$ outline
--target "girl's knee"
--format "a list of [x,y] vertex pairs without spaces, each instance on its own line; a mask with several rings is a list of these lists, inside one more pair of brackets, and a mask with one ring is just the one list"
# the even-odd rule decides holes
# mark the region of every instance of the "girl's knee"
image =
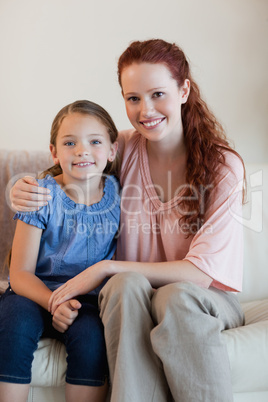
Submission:
[[5,350],[2,352],[7,356],[9,356],[10,360],[17,360],[19,363],[19,356],[25,356],[31,361],[33,357],[33,353],[37,347],[37,345],[43,331],[43,320],[40,308],[37,304],[26,298],[16,295],[11,291],[6,293],[1,301],[0,318],[0,344],[5,346]]
[[97,374],[97,378],[103,378],[108,375],[108,366],[104,336],[99,327],[93,326],[91,329],[90,333],[87,331],[79,336],[74,337],[66,343],[67,359],[68,366],[67,373],[67,377],[77,379],[79,384],[81,379],[94,379]]
[[82,335],[69,340],[66,344],[66,349],[68,356],[68,361],[75,361],[75,364],[81,364],[82,366],[86,364],[93,364],[93,362],[98,362],[99,359],[104,359],[106,355],[106,349],[104,337],[103,332],[97,328],[93,328],[90,334],[83,333]]
[[[42,314],[40,308],[37,304],[30,300],[24,297],[11,293],[5,297],[2,303],[0,312],[1,324],[7,332],[15,332],[22,335],[25,333],[33,333],[35,327],[42,327]],[[39,328],[36,330],[39,331]]]

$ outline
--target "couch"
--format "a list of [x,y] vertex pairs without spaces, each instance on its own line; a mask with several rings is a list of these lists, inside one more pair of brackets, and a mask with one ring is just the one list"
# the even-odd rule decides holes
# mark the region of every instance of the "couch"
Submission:
[[[232,373],[234,402],[268,402],[268,271],[267,267],[268,249],[268,164],[246,165],[248,180],[248,202],[244,208],[243,217],[234,216],[244,227],[245,250],[244,257],[244,279],[243,292],[238,296],[245,313],[245,326],[223,332],[223,338],[227,345]],[[16,223],[11,219],[14,213],[9,204],[9,191],[14,182],[19,178],[27,174],[34,175],[52,164],[48,152],[38,151],[34,152],[1,150],[0,155],[0,169],[1,175],[0,190],[0,230],[1,236],[0,251],[1,265],[11,244]],[[28,402],[63,402],[66,364],[66,354],[64,346],[59,341],[48,339],[42,339],[35,354],[32,370],[32,380]],[[0,291],[2,291],[7,287],[7,271],[1,273]]]

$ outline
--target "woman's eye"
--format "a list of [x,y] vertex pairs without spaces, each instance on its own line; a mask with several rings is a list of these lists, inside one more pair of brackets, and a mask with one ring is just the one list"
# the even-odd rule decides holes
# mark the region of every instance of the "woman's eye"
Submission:
[[133,103],[138,101],[139,99],[139,98],[135,96],[132,96],[128,98],[128,101],[134,102]]
[[156,98],[160,97],[164,95],[164,93],[159,91],[160,92],[155,92],[153,95],[154,98]]

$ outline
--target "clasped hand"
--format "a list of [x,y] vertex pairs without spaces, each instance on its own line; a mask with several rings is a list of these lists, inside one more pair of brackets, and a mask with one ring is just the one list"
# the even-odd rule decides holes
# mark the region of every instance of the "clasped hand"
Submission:
[[79,308],[81,308],[81,303],[74,297],[81,295],[86,294],[98,287],[102,282],[106,276],[106,264],[104,260],[88,268],[68,281],[53,292],[50,297],[48,304],[48,310],[53,316],[53,326],[60,332],[65,332],[75,319],[77,317]]
[[81,304],[78,300],[74,299],[72,299],[64,302],[57,307],[53,315],[52,322],[54,328],[58,331],[62,333],[64,333],[72,324],[76,318],[78,314],[78,310],[81,308]]

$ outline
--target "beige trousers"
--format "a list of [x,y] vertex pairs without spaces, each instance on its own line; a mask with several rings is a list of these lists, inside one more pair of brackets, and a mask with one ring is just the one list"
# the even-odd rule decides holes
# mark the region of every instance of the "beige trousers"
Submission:
[[169,401],[190,402],[228,402],[233,400],[230,367],[226,347],[221,332],[226,329],[243,325],[244,317],[238,301],[235,295],[212,288],[204,289],[188,282],[177,283],[164,286],[154,291],[146,278],[138,273],[124,273],[113,276],[101,291],[99,299],[101,315],[105,329],[105,335],[112,387],[111,402],[165,402]]

